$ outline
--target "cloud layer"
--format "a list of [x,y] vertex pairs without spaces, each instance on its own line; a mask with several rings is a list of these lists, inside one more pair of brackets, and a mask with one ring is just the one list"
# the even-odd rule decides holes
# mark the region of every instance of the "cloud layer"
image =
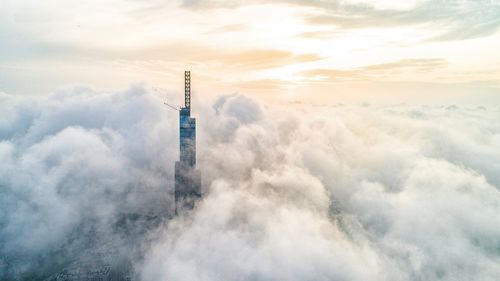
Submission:
[[107,248],[140,253],[134,264],[136,276],[143,280],[494,280],[500,273],[500,234],[499,153],[500,139],[499,112],[497,108],[482,108],[406,106],[361,106],[264,105],[249,97],[240,95],[222,96],[212,102],[201,100],[194,107],[199,126],[198,152],[203,178],[204,198],[190,216],[173,219],[166,224],[152,227],[153,232],[145,235],[143,226],[136,226],[128,237],[118,230],[123,213],[151,214],[171,212],[173,162],[177,159],[177,117],[143,86],[135,86],[124,92],[100,93],[83,87],[59,92],[47,98],[16,99],[8,95],[0,95],[3,105],[0,126],[0,184],[2,195],[0,199],[0,272],[4,278],[47,275],[66,263],[57,259],[75,260],[96,241]]
[[123,93],[98,93],[86,88],[77,88],[59,92],[47,98],[27,98],[18,100],[6,95],[2,97],[9,105],[3,110],[0,125],[0,153],[2,161],[0,168],[0,226],[0,271],[2,279],[16,277],[25,279],[31,276],[40,277],[61,269],[82,255],[86,250],[111,243],[105,250],[116,249],[129,239],[134,240],[135,232],[141,232],[141,225],[131,229],[130,237],[123,236],[119,229],[126,224],[130,214],[161,214],[169,211],[175,152],[176,147],[172,135],[176,125],[172,122],[157,122],[163,120],[174,120],[156,99],[141,87],[133,87]]

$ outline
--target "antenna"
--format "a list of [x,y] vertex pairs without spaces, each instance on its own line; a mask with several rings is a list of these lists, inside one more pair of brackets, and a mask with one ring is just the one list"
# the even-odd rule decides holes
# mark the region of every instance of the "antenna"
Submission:
[[191,84],[190,75],[190,71],[185,71],[185,108],[187,108],[189,112],[190,111],[191,95],[191,90],[190,88]]

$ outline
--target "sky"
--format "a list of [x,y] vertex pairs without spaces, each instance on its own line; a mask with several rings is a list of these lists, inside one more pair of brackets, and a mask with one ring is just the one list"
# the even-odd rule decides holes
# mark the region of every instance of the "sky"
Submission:
[[95,0],[84,1],[64,0],[31,1],[25,0],[0,0],[0,91],[13,95],[47,95],[59,89],[74,85],[87,85],[100,90],[124,89],[133,83],[142,82],[154,88],[159,95],[176,103],[181,103],[178,95],[184,69],[192,71],[194,95],[214,97],[221,94],[242,93],[268,101],[320,104],[352,103],[415,104],[459,104],[475,106],[486,106],[500,103],[500,1],[494,0],[406,0],[340,0],[220,1],[198,0],[175,1]]
[[[500,71],[500,0],[397,1],[393,0],[164,1],[152,0],[32,0],[0,0],[0,207],[0,280],[43,280],[71,268],[80,273],[125,259],[136,280],[382,280],[397,281],[438,280],[443,281],[498,280],[500,269]],[[202,197],[187,216],[173,216],[175,180],[174,167],[179,158],[178,113],[162,104],[181,105],[184,70],[191,70],[193,95],[192,112],[197,121],[197,167],[202,173]],[[154,219],[171,216],[154,226]]]

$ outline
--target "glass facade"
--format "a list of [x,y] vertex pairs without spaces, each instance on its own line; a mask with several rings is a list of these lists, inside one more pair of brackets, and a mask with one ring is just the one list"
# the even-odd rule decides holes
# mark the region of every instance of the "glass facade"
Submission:
[[193,167],[196,165],[196,119],[190,117],[190,112],[185,107],[180,110],[180,125],[179,132],[180,142],[179,140],[180,148],[180,161],[185,163],[187,165]]

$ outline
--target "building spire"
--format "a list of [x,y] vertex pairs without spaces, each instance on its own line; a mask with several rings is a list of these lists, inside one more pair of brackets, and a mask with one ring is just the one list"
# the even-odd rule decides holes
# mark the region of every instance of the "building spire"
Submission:
[[179,138],[180,158],[175,164],[175,213],[178,214],[193,209],[197,200],[201,197],[201,174],[196,165],[196,119],[190,116],[191,94],[191,86],[190,71],[185,71],[185,103],[179,112]]

